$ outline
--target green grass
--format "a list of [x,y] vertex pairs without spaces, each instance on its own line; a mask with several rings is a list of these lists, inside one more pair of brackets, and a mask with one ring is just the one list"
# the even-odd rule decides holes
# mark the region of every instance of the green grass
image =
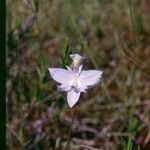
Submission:
[[88,95],[83,93],[77,105],[77,112],[72,130],[70,144],[70,149],[80,149],[80,147],[100,149],[123,150],[141,150],[148,149],[148,143],[139,142],[138,138],[143,138],[147,135],[136,136],[141,134],[141,129],[148,128],[144,121],[134,114],[139,111],[144,116],[144,120],[148,120],[149,115],[150,85],[149,75],[150,55],[149,47],[150,35],[150,20],[148,0],[130,0],[126,1],[122,0],[85,0],[54,0],[41,0],[35,0],[26,5],[23,1],[17,1],[7,0],[7,56],[6,60],[7,66],[7,124],[7,145],[8,149],[33,149],[37,150],[42,149],[64,149],[67,141],[67,136],[70,126],[73,110],[68,107],[66,100],[66,95],[57,92],[56,84],[51,78],[48,71],[48,67],[64,67],[70,64],[69,54],[74,53],[78,53],[88,57],[84,62],[84,69],[98,69],[104,71],[101,83],[96,87],[88,91]]

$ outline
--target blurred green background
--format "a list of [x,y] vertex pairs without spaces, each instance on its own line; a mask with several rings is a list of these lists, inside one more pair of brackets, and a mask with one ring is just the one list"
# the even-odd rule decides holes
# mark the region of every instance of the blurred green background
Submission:
[[105,150],[150,150],[150,52],[150,0],[7,0],[7,55],[6,59],[7,69],[7,81],[6,86],[7,90],[6,97],[7,120],[6,124],[7,128],[7,150],[52,150],[61,150],[65,149],[67,139],[67,135],[70,127],[73,113],[73,109],[70,109],[66,101],[66,94],[57,93],[56,83],[51,78],[48,71],[48,67],[64,67],[70,63],[68,56],[72,53],[78,53],[87,57],[84,63],[84,69],[98,69],[104,71],[101,83],[96,87],[88,91],[88,94],[82,94],[78,103],[70,141],[70,150],[75,149],[92,150],[96,149]]

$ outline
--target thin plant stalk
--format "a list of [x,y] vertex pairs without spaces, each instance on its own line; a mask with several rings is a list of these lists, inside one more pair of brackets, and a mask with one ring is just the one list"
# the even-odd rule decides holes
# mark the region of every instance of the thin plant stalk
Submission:
[[[22,102],[20,98],[21,89],[20,74],[21,69],[20,62],[20,46],[19,48],[20,44],[19,46],[20,42],[20,39],[18,34],[18,49],[17,53],[18,57],[18,99],[19,105],[17,106],[19,106],[20,120],[21,121],[20,125],[20,129],[19,133],[22,140],[23,141],[24,141],[23,138],[23,113]],[[23,148],[23,144],[21,144],[22,149]]]
[[[8,132],[7,133],[9,144],[9,146],[10,150],[13,150],[13,144],[12,137],[11,133],[9,129],[7,129]],[[8,111],[8,107],[6,105],[6,116],[7,124],[9,124],[9,119],[7,118],[9,118],[8,114],[9,116]]]
[[67,141],[66,150],[68,150],[69,146],[71,133],[72,131],[72,127],[74,122],[76,109],[76,106],[75,106],[73,111],[73,115],[70,128],[68,134]]

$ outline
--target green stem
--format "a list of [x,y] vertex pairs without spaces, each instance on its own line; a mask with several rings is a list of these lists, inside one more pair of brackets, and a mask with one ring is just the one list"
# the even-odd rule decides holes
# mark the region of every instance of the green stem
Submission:
[[74,107],[73,115],[71,124],[68,134],[67,141],[66,150],[70,150],[67,148],[69,148],[70,138],[72,130],[72,126],[74,122],[75,115],[76,109],[76,107]]
[[132,0],[128,0],[129,14],[131,24],[132,36],[132,40],[135,45],[135,27],[134,14],[134,5]]
[[131,150],[132,148],[132,143],[131,139],[128,139],[127,150]]

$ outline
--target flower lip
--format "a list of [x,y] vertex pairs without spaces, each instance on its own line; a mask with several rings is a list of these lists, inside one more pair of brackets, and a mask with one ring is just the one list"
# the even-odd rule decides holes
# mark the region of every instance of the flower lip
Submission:
[[70,57],[72,59],[74,63],[79,63],[85,59],[85,57],[83,56],[78,55],[80,54],[71,54]]
[[80,62],[80,59],[77,57],[76,57],[72,60],[76,63]]

